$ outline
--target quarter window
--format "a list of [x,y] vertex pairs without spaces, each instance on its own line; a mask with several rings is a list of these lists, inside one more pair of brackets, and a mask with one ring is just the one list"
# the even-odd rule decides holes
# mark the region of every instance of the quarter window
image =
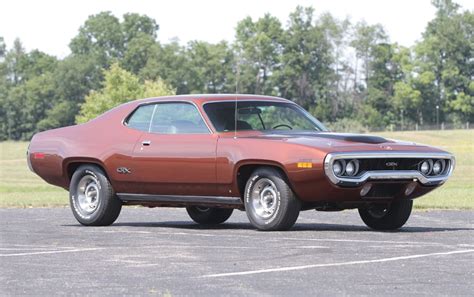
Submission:
[[197,109],[194,105],[187,103],[170,103],[161,103],[145,105],[138,108],[131,116],[127,122],[127,125],[132,128],[149,132],[165,134],[208,134],[209,130],[203,120]]
[[140,106],[131,116],[128,120],[127,125],[128,126],[135,129],[143,131],[149,131],[151,118],[152,118],[153,112],[155,105],[143,105],[145,106]]

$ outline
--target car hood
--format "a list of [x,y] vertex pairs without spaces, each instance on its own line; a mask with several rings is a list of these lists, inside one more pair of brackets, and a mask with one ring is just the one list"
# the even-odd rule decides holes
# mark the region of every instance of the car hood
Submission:
[[268,133],[250,136],[247,137],[253,138],[280,141],[284,141],[289,143],[313,147],[323,151],[329,152],[362,151],[385,150],[404,151],[425,151],[428,149],[431,151],[441,151],[438,149],[411,142],[398,141],[377,136],[362,134],[341,133],[321,132],[301,132],[279,133],[271,132],[273,133]]

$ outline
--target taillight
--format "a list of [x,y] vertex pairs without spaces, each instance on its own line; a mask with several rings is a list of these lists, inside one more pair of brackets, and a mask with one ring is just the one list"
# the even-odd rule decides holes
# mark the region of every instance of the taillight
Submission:
[[43,159],[45,158],[45,154],[43,153],[34,153],[33,156],[34,159]]

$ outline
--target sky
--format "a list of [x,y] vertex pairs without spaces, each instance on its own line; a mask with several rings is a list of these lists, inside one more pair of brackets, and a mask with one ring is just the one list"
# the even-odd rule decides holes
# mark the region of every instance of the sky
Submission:
[[[159,41],[165,43],[176,37],[183,43],[193,40],[202,40],[214,43],[222,40],[233,41],[236,23],[248,16],[257,19],[267,13],[277,17],[286,26],[289,14],[298,5],[314,7],[316,14],[327,12],[340,19],[348,17],[354,22],[364,19],[369,24],[379,23],[383,25],[391,40],[405,46],[411,46],[419,39],[427,24],[434,16],[435,10],[429,0],[290,0],[239,0],[235,1],[201,0],[169,0],[165,1],[155,0],[83,0],[79,1],[49,0],[8,0],[2,3],[0,14],[0,36],[4,37],[8,47],[12,46],[13,40],[18,37],[28,51],[35,49],[63,58],[70,53],[68,45],[88,16],[103,11],[110,11],[119,18],[125,13],[130,12],[145,14],[155,19],[159,25],[158,37]],[[464,9],[474,10],[474,0],[454,0]]]

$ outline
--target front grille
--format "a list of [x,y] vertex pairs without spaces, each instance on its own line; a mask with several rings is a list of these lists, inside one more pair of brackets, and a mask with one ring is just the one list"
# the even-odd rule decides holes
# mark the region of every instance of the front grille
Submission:
[[360,159],[360,165],[359,172],[371,171],[378,170],[418,170],[419,164],[424,160],[417,158],[392,158],[390,159],[386,158],[382,158],[378,159],[374,158],[375,159]]
[[324,171],[332,183],[339,185],[350,186],[357,186],[369,180],[418,180],[423,184],[428,184],[432,185],[442,183],[448,178],[452,171],[454,166],[454,157],[448,153],[441,152],[433,153],[411,152],[360,152],[358,153],[344,152],[332,153],[327,155],[324,162]]

